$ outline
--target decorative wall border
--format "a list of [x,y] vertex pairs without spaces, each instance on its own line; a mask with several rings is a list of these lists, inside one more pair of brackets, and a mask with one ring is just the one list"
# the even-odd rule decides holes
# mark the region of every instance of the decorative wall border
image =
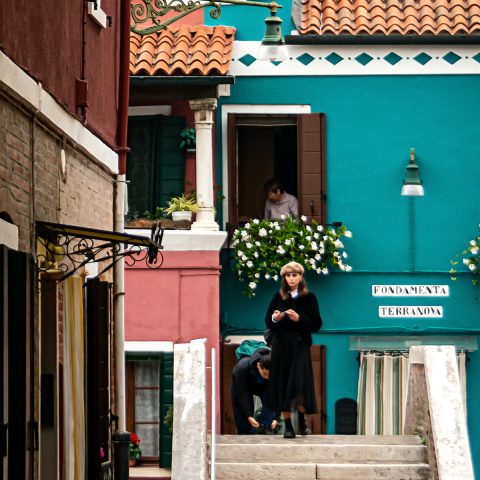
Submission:
[[235,41],[229,74],[236,76],[304,76],[349,75],[449,75],[480,74],[480,45],[316,45],[288,45],[290,59],[283,62],[274,62],[258,61],[256,57],[260,42],[248,41]]

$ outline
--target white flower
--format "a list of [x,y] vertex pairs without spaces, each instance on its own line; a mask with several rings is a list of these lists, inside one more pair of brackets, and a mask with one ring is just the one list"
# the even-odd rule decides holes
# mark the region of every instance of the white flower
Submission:
[[255,219],[254,218],[253,223],[258,225],[260,222],[260,220],[259,219]]
[[349,265],[345,265],[345,270],[346,272],[350,272],[352,269],[353,268]]
[[344,244],[338,239],[336,239],[334,243],[335,247],[338,248],[343,248],[344,246]]
[[311,245],[311,249],[315,251],[316,250],[318,250],[318,246],[316,242],[312,242]]
[[327,269],[326,267],[322,269],[322,273],[325,275],[327,275],[329,273],[328,268]]
[[241,259],[244,263],[245,262],[248,260],[248,257],[244,255],[243,255]]
[[253,246],[251,243],[247,242],[246,244],[246,248],[251,249]]
[[340,256],[339,252],[335,251],[334,253],[333,251],[333,256],[337,258],[340,257]]
[[470,263],[470,259],[466,258],[465,258],[461,261],[463,261],[463,264],[468,266]]
[[347,258],[348,256],[346,252],[343,252],[342,255],[343,258]]
[[240,230],[236,229],[235,230],[233,234],[234,236],[238,235],[239,231]]
[[286,218],[284,214],[281,214],[280,217],[282,220],[286,220],[284,219]]
[[249,229],[251,225],[249,224],[251,223],[246,223],[244,227],[245,229]]
[[325,252],[325,249],[324,248],[320,248],[319,251],[319,252],[322,256]]
[[261,246],[261,242],[257,241],[255,241],[255,245],[257,246]]
[[259,254],[256,250],[253,255],[254,255],[255,258],[258,258],[259,256]]
[[471,250],[470,250],[473,255],[477,255],[479,251],[479,250],[476,246],[475,248],[471,248]]
[[261,275],[257,272],[257,274],[256,272],[254,276],[256,277],[254,278],[259,278],[260,276]]
[[469,243],[470,245],[474,247],[476,246],[476,242],[475,240],[471,240]]
[[348,230],[344,233],[344,236],[348,238],[352,238],[352,232]]
[[306,240],[309,241],[311,241],[312,237],[310,236],[306,236]]
[[299,245],[298,249],[299,247],[299,250],[302,250],[303,251],[305,247],[303,246],[305,245]]
[[265,279],[267,279],[267,280],[271,278],[269,274],[267,274],[269,273],[265,274]]
[[255,289],[257,286],[258,285],[254,282],[250,282],[248,285],[249,288],[251,289]]
[[313,237],[317,240],[318,240],[320,236],[319,235],[318,233],[314,233]]
[[290,239],[286,239],[284,243],[285,243],[285,245],[289,246],[292,242],[292,240]]
[[246,266],[249,268],[252,268],[254,264],[253,263],[253,262],[249,260],[249,261],[246,262]]
[[324,228],[322,225],[318,225],[317,227],[317,231],[321,232],[325,229]]
[[283,246],[279,246],[276,251],[278,253],[281,255],[285,254],[285,250],[284,250]]
[[321,256],[320,254],[316,254],[314,258],[316,259],[314,260],[320,261],[322,257]]
[[303,215],[302,214],[301,219],[304,223],[305,222],[307,221],[307,216]]
[[266,229],[262,227],[259,231],[259,236],[262,237],[266,237],[267,235],[267,233]]
[[477,266],[475,264],[471,263],[468,267],[471,271],[475,271],[477,268]]
[[305,227],[307,231],[311,232],[312,230],[310,226],[308,225]]
[[248,238],[249,237],[248,233],[244,230],[243,231],[242,229],[241,234],[242,239]]
[[277,281],[278,279],[278,275],[274,275],[273,278],[274,281]]
[[244,253],[243,252],[239,250],[238,252],[237,250],[237,256],[242,257],[244,256]]
[[277,224],[275,227],[275,228],[277,231],[281,230],[281,227]]
[[317,274],[320,274],[322,272],[321,268],[318,268],[315,270]]
[[309,261],[309,263],[313,266],[315,264],[315,260],[314,258],[310,258]]

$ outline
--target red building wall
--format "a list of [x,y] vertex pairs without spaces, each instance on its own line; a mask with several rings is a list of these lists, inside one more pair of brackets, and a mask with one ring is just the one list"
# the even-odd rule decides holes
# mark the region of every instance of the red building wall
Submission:
[[[80,112],[76,105],[76,79],[82,79],[82,68],[85,78],[88,82],[88,98],[89,106],[86,112],[86,125],[112,147],[116,145],[118,90],[120,13],[120,2],[113,0],[102,0],[101,7],[112,19],[112,27],[101,28],[90,16],[86,16],[84,25],[84,6],[88,3],[81,0],[71,0],[67,2],[50,0],[42,1],[12,0],[1,0],[0,5],[0,49],[31,76],[40,82],[44,88],[50,93],[74,115],[80,116]],[[82,37],[85,41],[85,48],[82,48]]]

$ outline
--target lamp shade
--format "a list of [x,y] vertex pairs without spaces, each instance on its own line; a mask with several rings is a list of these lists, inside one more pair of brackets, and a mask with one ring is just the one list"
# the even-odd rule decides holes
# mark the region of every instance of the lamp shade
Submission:
[[410,151],[410,160],[407,166],[407,171],[406,178],[403,185],[401,192],[401,196],[424,196],[424,189],[421,181],[419,177],[419,169],[415,161],[415,152],[413,148]]
[[257,55],[257,60],[278,61],[283,61],[288,59],[288,50],[282,37],[281,27],[282,19],[276,16],[277,8],[273,7],[271,9],[270,16],[265,19],[266,28],[264,37],[259,48]]

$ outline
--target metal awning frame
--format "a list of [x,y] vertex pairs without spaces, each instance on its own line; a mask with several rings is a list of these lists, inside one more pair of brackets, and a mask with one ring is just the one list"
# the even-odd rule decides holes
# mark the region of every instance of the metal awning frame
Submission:
[[45,251],[36,255],[36,264],[39,272],[54,272],[60,275],[57,281],[62,281],[71,276],[89,263],[111,261],[99,274],[104,273],[123,257],[126,265],[131,266],[140,262],[145,262],[148,268],[157,269],[163,264],[162,243],[164,230],[159,223],[152,224],[151,237],[141,236],[77,226],[37,221],[36,226],[36,239],[44,247]]

